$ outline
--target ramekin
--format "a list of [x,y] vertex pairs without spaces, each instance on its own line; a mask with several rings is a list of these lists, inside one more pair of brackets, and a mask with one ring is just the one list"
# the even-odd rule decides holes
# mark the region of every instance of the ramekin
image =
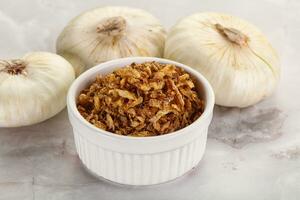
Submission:
[[[174,179],[186,173],[198,164],[204,154],[207,138],[207,131],[213,115],[214,99],[214,94],[212,88],[209,83],[200,73],[185,65],[169,60],[150,57],[129,57],[115,60],[100,64],[90,69],[79,76],[73,83],[68,92],[67,102],[68,114],[73,130],[76,147],[79,156],[83,164],[94,174],[114,182],[131,185],[148,185],[166,182]],[[143,63],[141,62],[154,61],[162,63],[170,63],[182,68],[195,78],[196,84],[205,101],[205,109],[202,115],[194,122],[190,125],[182,129],[165,135],[148,137],[131,137],[114,134],[100,129],[87,122],[79,113],[76,106],[76,99],[82,89],[86,88],[89,83],[94,80],[96,74],[106,74],[132,63]]]

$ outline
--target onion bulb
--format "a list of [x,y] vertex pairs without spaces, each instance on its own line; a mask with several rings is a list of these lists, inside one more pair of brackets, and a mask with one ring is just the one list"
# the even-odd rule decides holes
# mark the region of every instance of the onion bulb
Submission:
[[71,21],[64,29],[57,41],[57,53],[66,58],[73,66],[77,75],[89,68],[103,62],[118,58],[133,56],[145,56],[162,57],[163,53],[165,38],[165,31],[158,20],[150,14],[143,10],[125,7],[101,7],[83,13]]
[[214,90],[216,98],[216,104],[231,107],[246,107],[254,104],[272,94],[278,82],[280,73],[280,63],[277,54],[263,34],[255,26],[240,18],[224,14],[214,13],[199,13],[187,17],[181,20],[172,28],[167,36],[164,57],[177,61],[193,67],[203,74],[210,82]]
[[62,110],[66,104],[66,96],[68,89],[75,77],[74,71],[70,63],[60,56],[55,54],[43,52],[34,52],[26,54],[23,58],[8,60],[0,60],[0,127],[16,127],[30,125],[43,121],[53,116]]

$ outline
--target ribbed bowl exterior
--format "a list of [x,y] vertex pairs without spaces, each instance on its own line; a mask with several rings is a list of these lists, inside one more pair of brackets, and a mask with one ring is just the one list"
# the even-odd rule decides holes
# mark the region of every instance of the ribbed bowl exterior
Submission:
[[198,135],[200,136],[189,143],[172,150],[150,154],[132,154],[113,151],[106,149],[91,142],[77,131],[74,131],[74,135],[77,151],[80,158],[83,163],[90,171],[99,176],[118,183],[132,185],[148,185],[166,182],[174,179],[184,174],[197,165],[204,153],[206,144],[207,133],[207,129]]

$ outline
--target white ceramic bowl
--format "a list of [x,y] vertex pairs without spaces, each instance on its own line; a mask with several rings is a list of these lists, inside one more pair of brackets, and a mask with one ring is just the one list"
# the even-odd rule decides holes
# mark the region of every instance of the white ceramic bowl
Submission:
[[[76,79],[72,85],[68,93],[67,103],[69,118],[73,128],[74,135],[77,151],[82,162],[92,173],[111,181],[123,184],[136,185],[148,185],[162,183],[176,178],[184,174],[197,165],[204,153],[207,139],[207,130],[212,118],[214,103],[214,93],[209,83],[200,73],[185,65],[172,61],[164,59],[148,57],[130,57],[111,61],[98,65],[85,72]],[[76,99],[82,89],[86,88],[89,83],[94,80],[96,74],[108,74],[116,69],[132,63],[141,63],[147,61],[156,61],[162,63],[170,63],[182,68],[195,78],[197,87],[203,96],[206,103],[204,113],[194,122],[190,125],[178,131],[164,135],[149,137],[134,137],[122,136],[105,131],[97,128],[88,122],[81,116],[76,107]]]

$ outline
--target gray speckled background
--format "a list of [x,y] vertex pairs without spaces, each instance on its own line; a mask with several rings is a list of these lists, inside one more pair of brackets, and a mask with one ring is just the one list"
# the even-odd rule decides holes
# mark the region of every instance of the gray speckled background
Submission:
[[160,185],[140,188],[121,186],[97,179],[87,173],[81,164],[76,153],[71,128],[65,111],[42,123],[32,126],[20,128],[0,129],[0,200],[32,200],[107,199],[147,199],[172,199],[233,200],[237,199],[256,200],[296,200],[300,199],[300,81],[300,60],[299,56],[300,48],[300,2],[296,0],[258,0],[254,1],[236,0],[187,0],[183,1],[135,0],[124,1],[120,0],[84,0],[13,0],[9,1],[0,1],[0,58],[17,57],[29,51],[43,50],[55,52],[55,40],[67,21],[82,11],[99,5],[123,5],[139,7],[148,10],[160,19],[166,27],[171,27],[179,18],[198,11],[218,11],[230,13],[247,19],[262,29],[279,52],[282,62],[282,77],[277,92],[270,98],[252,107],[244,109],[216,107],[214,119],[209,130],[209,138],[206,153],[199,166],[186,175],[172,182]]

